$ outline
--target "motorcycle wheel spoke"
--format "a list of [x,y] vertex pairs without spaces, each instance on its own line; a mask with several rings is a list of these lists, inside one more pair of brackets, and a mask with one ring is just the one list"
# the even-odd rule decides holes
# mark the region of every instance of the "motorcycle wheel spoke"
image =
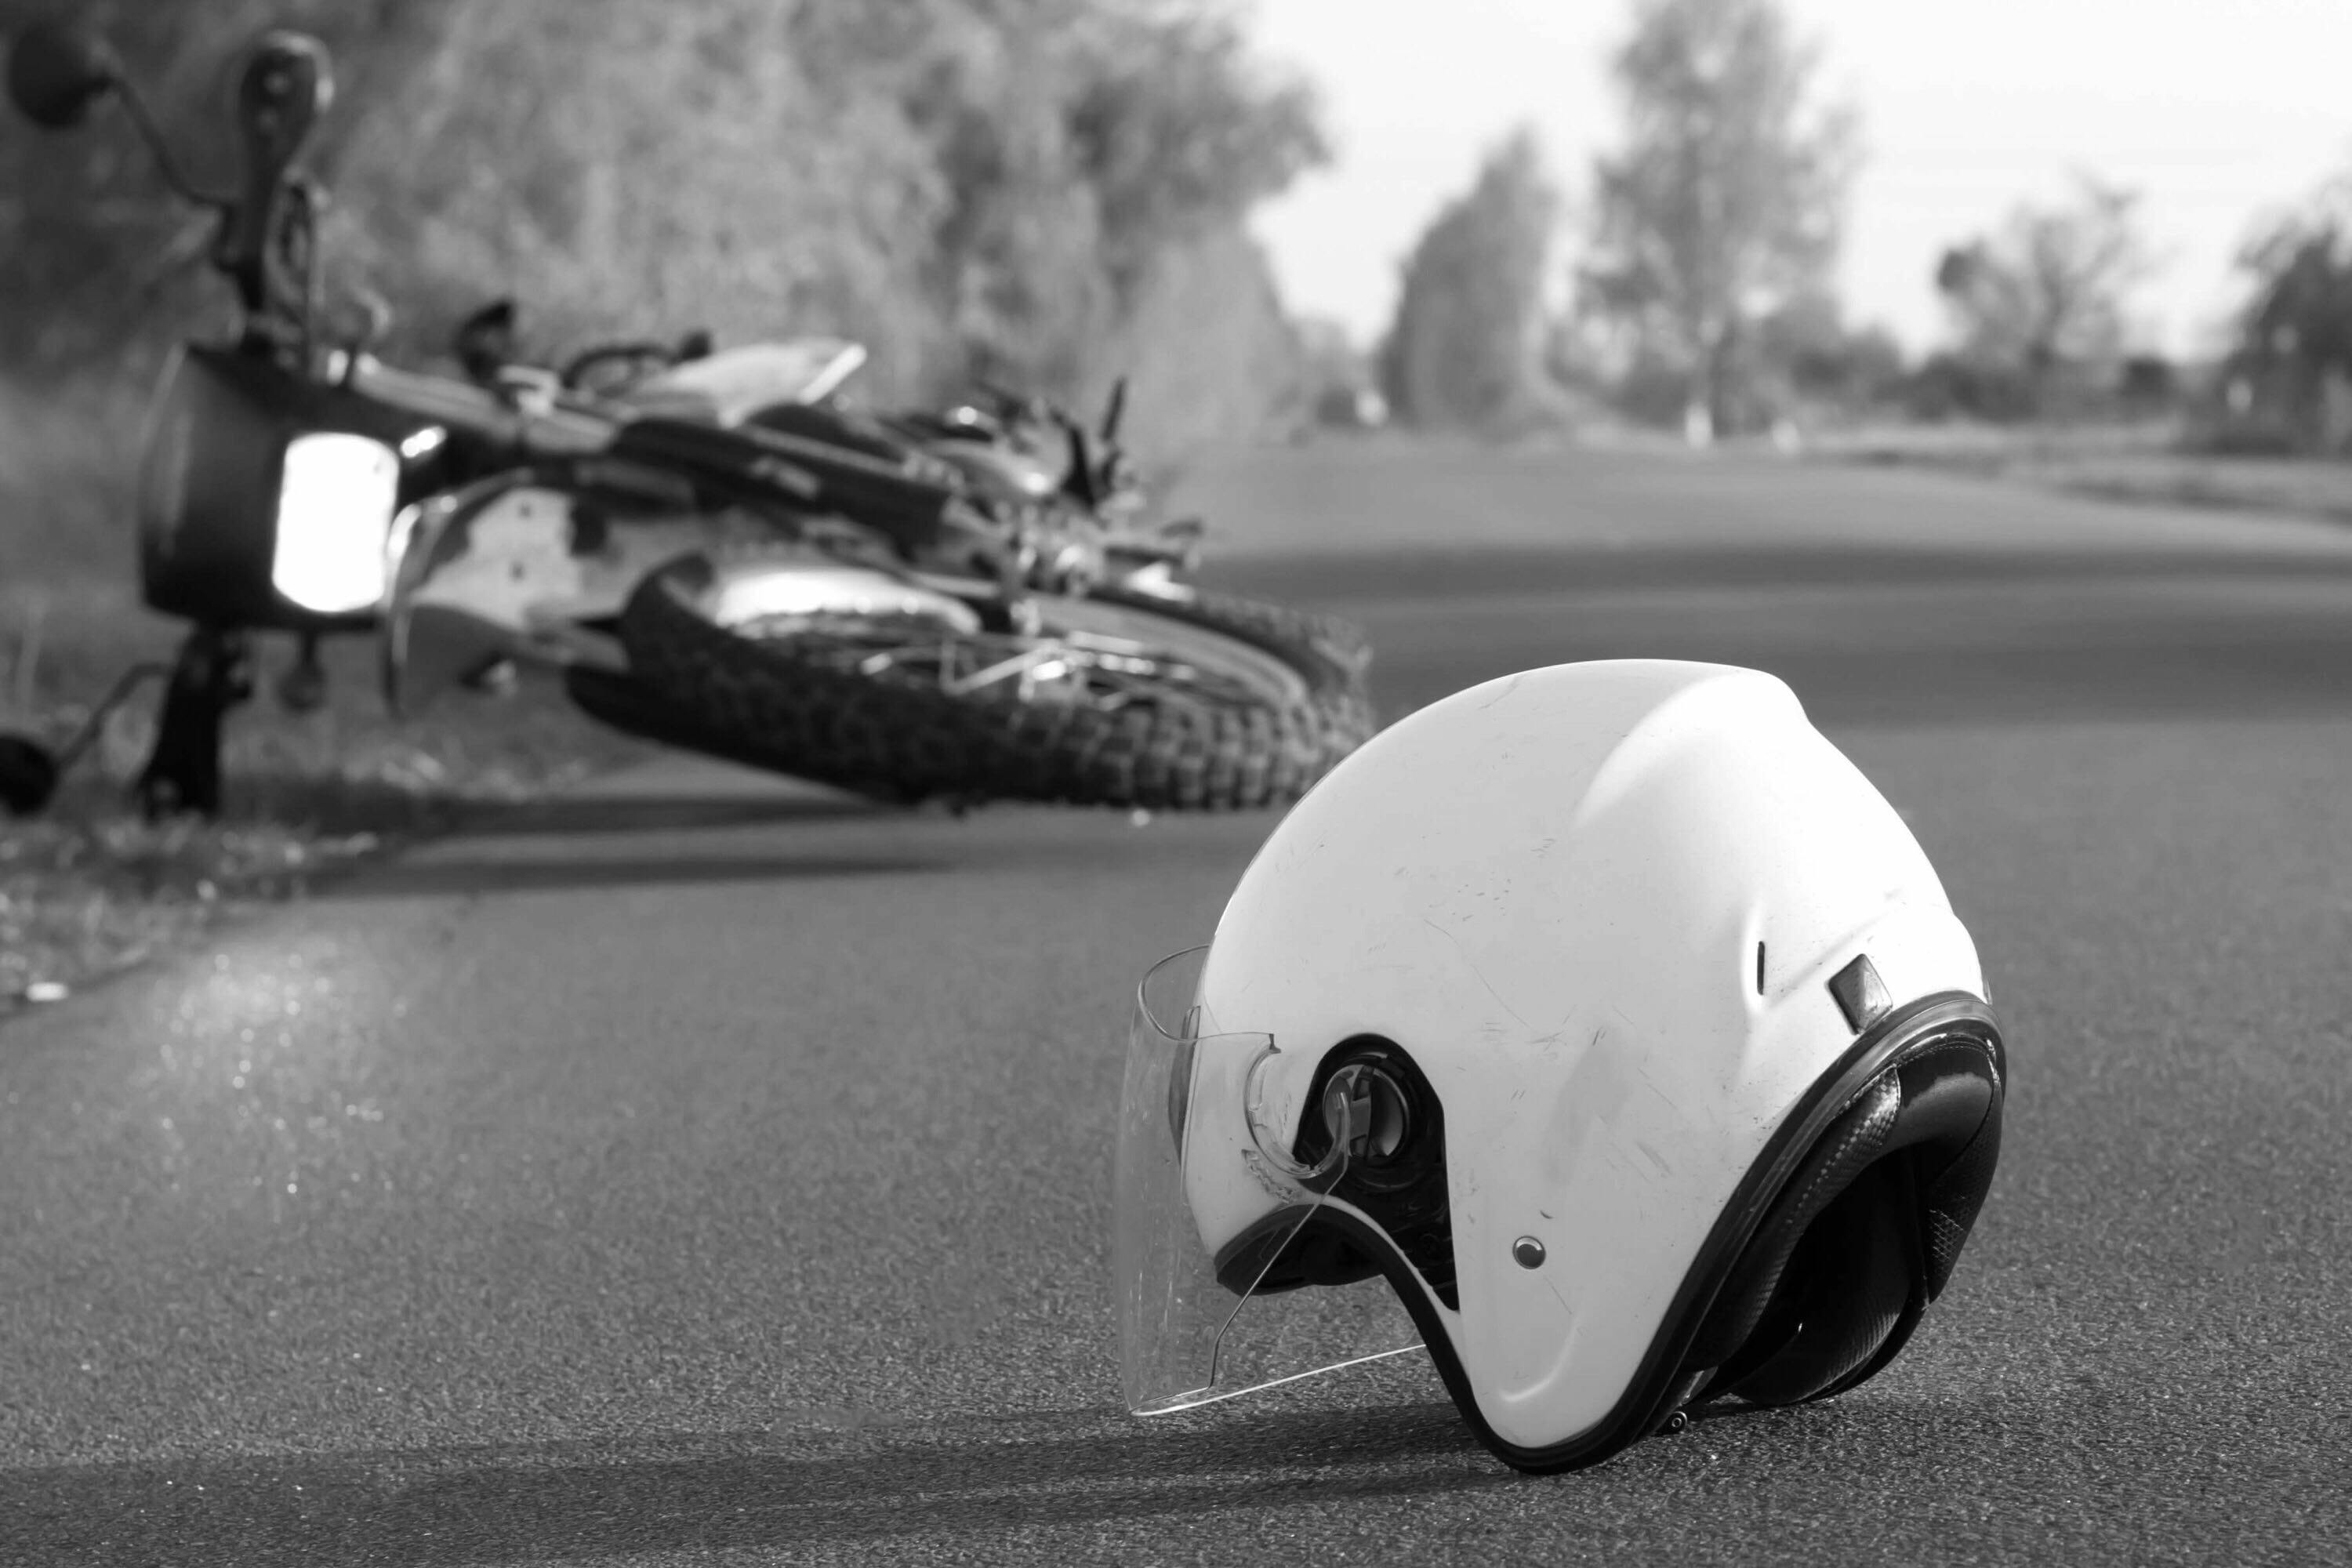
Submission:
[[961,639],[913,641],[871,624],[780,618],[740,626],[743,635],[817,653],[817,661],[869,679],[893,679],[964,696],[994,686],[1008,686],[1022,701],[1036,700],[1045,688],[1109,712],[1141,705],[1181,708],[1204,715],[1218,709],[1263,703],[1244,680],[1157,650],[1139,640],[1087,631],[1033,637],[999,633]]

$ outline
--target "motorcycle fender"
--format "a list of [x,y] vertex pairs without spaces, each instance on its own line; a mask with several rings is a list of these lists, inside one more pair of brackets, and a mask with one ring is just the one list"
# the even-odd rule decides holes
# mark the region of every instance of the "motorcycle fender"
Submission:
[[804,559],[756,557],[714,563],[709,584],[701,593],[701,612],[718,626],[734,627],[751,621],[802,617],[916,619],[935,622],[944,630],[970,635],[981,629],[982,618],[964,599],[908,574],[814,557]]

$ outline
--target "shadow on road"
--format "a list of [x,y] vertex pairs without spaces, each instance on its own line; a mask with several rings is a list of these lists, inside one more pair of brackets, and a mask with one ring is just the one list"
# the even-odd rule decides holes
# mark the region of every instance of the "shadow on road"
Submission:
[[[304,812],[281,802],[278,819],[311,822],[325,831],[426,827],[454,836],[453,844],[504,839],[514,850],[433,856],[365,864],[315,880],[309,890],[324,899],[360,899],[872,876],[932,870],[937,858],[905,853],[739,851],[729,853],[695,845],[689,836],[746,828],[909,817],[907,809],[848,797],[795,795],[782,791],[742,793],[583,793],[517,802],[446,795],[405,795],[383,785],[389,801],[355,804],[348,788],[335,791],[333,810]],[[636,835],[667,837],[660,849],[612,853],[594,841]],[[575,838],[590,841],[558,859],[528,847],[536,839]]]
[[467,810],[464,822],[469,831],[502,836],[599,834],[686,831],[798,822],[832,821],[909,814],[900,807],[847,798],[819,798],[765,793],[741,795],[573,795],[514,805],[475,805]]
[[328,899],[383,899],[485,893],[525,893],[646,886],[681,886],[746,882],[779,882],[909,874],[944,869],[950,862],[914,855],[784,854],[764,851],[719,856],[707,852],[676,851],[646,855],[583,854],[558,859],[484,856],[453,856],[400,861],[370,869],[339,884],[316,889],[316,896]]
[[1141,1430],[1087,1411],[942,1425],[935,1440],[895,1440],[889,1431],[685,1439],[669,1453],[615,1454],[616,1445],[577,1444],[26,1469],[0,1472],[0,1540],[39,1563],[368,1562],[437,1563],[667,1552],[784,1548],[917,1534],[1130,1521],[1180,1515],[1201,1521],[1234,1509],[1418,1496],[1510,1483],[1508,1473],[1483,1459],[1449,1405],[1395,1409],[1336,1426],[1328,1410],[1255,1420],[1241,1444],[1230,1425]]
[[[1636,1561],[2147,1561],[2176,1555],[2158,1545],[2195,1540],[2201,1561],[2340,1561],[2340,1436],[2321,1424],[2266,1422],[2262,1400],[2233,1394],[2189,1402],[2134,1383],[2075,1376],[2021,1398],[1877,1398],[1748,1414],[1638,1445],[1600,1467],[1542,1479],[1517,1476],[1484,1454],[1448,1403],[1262,1411],[1244,1422],[1176,1417],[1142,1426],[1102,1408],[860,1426],[853,1415],[835,1429],[23,1468],[0,1472],[0,1538],[15,1560],[64,1568],[86,1564],[541,1562],[696,1552],[802,1552],[932,1536],[1009,1556],[1026,1531],[1144,1523],[1210,1556],[1270,1549],[1335,1523],[1379,1562],[1463,1530],[1535,1549],[1602,1538]],[[2167,1455],[2203,1451],[2217,1429],[2233,1433],[2222,1485],[2183,1486]]]
[[314,773],[247,770],[231,776],[223,820],[229,826],[256,823],[297,824],[329,836],[455,827],[505,836],[619,834],[735,827],[788,822],[817,822],[906,814],[904,807],[847,796],[797,795],[781,789],[740,793],[605,794],[595,791],[523,799],[404,786],[392,780],[342,777]]

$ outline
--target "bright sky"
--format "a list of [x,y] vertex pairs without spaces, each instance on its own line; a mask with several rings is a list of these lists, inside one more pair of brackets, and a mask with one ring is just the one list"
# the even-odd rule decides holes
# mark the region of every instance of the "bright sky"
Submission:
[[[1799,27],[1824,43],[1820,86],[1859,100],[1868,157],[1854,190],[1841,283],[1851,318],[1883,324],[1915,350],[1940,339],[1944,324],[1929,279],[1944,244],[1994,226],[2017,200],[2063,197],[2073,166],[2142,190],[2142,227],[2167,263],[2135,300],[2145,340],[2176,353],[2203,351],[2238,296],[2231,263],[2252,222],[2352,163],[2352,0],[1782,0]],[[1605,62],[1632,16],[1629,0],[1253,0],[1261,49],[1318,82],[1338,161],[1265,208],[1257,225],[1293,310],[1340,319],[1367,342],[1386,326],[1400,261],[1441,203],[1468,187],[1484,151],[1521,121],[1536,124],[1558,174],[1580,207],[1593,156],[1616,145],[1622,120]]]

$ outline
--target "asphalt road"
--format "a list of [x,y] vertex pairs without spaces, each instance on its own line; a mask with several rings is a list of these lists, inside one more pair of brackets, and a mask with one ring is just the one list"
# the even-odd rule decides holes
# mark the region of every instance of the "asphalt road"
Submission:
[[1143,1424],[1119,1410],[1107,1272],[1111,1124],[1129,987],[1149,962],[1202,937],[1271,817],[1172,819],[994,808],[964,820],[873,811],[721,769],[668,763],[437,846],[0,1031],[0,1557],[32,1563],[642,1562],[2347,1562],[2352,1552],[2352,533],[2260,519],[2128,510],[1924,476],[1603,455],[1550,457],[1337,449],[1266,455],[1195,478],[1190,493],[1227,524],[1226,580],[1359,614],[1378,638],[1380,696],[1391,715],[1483,677],[1580,657],[1661,653],[1775,669],[1911,820],[1976,935],[2011,1031],[2014,1080],[2000,1176],[1953,1287],[1891,1370],[1831,1405],[1705,1422],[1586,1473],[1528,1480],[1486,1457],[1421,1363]]

